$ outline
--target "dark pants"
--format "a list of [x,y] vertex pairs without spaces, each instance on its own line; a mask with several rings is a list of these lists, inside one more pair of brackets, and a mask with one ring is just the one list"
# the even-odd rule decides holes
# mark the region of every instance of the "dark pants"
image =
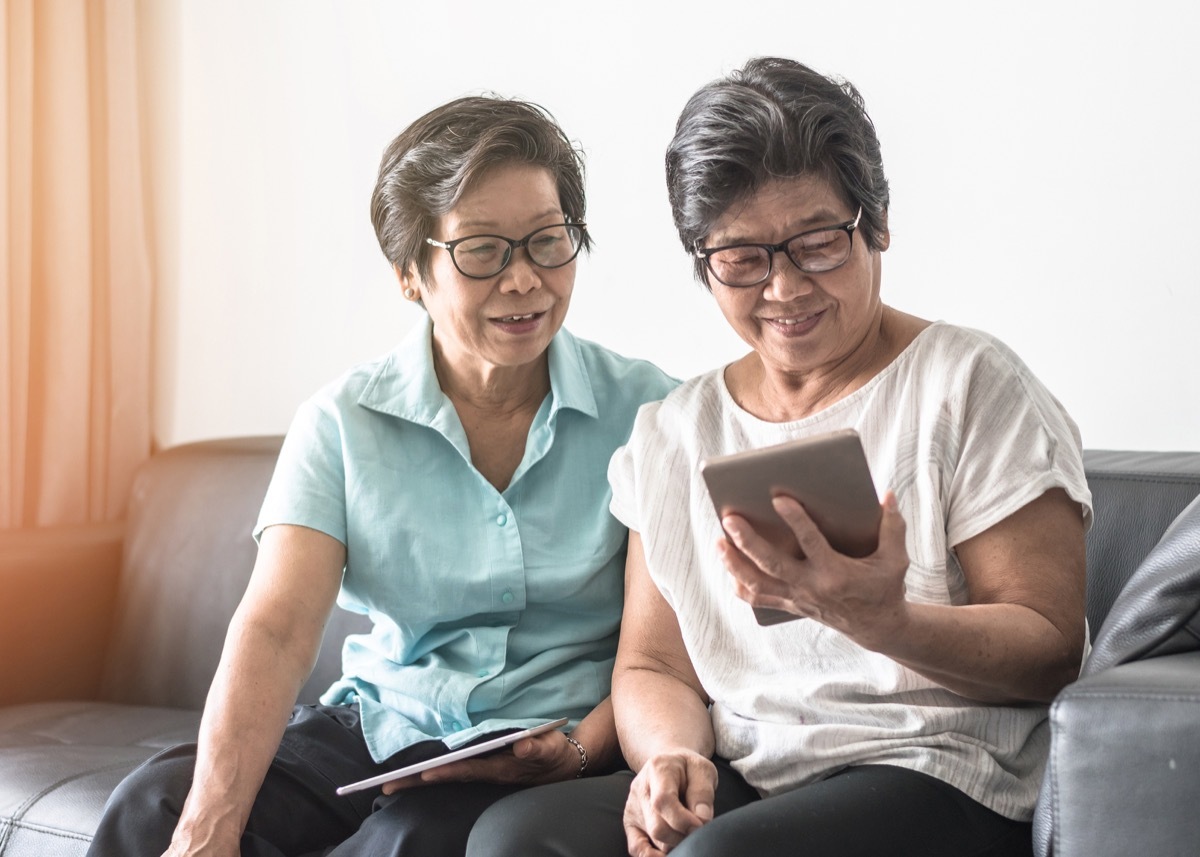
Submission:
[[[300,706],[296,707],[251,813],[241,844],[242,857],[296,857],[300,855],[462,857],[471,827],[483,810],[520,787],[482,783],[443,784],[407,789],[386,797],[376,788],[340,797],[334,793],[337,787],[435,756],[448,749],[439,741],[424,742],[404,750],[382,763],[376,763],[368,753],[355,707]],[[188,743],[159,753],[130,774],[110,797],[88,855],[94,857],[159,857],[167,848],[193,779],[196,746]]]
[[[688,836],[670,853],[672,857],[784,857],[908,857],[1031,857],[1031,824],[1007,820],[939,780],[914,771],[885,765],[852,767],[819,782],[764,799],[722,760],[717,759],[719,780],[712,821]],[[610,776],[538,787],[505,798],[483,813],[469,835],[467,857],[624,857],[627,852],[621,817],[633,775],[627,771]]]

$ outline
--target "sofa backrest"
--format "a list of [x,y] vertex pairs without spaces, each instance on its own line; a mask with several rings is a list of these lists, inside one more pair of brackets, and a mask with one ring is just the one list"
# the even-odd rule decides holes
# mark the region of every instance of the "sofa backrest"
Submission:
[[[178,446],[156,455],[139,470],[131,496],[112,639],[107,653],[102,697],[114,702],[201,709],[219,659],[228,623],[247,585],[257,549],[251,534],[283,438],[274,436],[207,441]],[[1200,453],[1087,451],[1084,459],[1095,506],[1095,522],[1088,536],[1088,616],[1093,635],[1097,631],[1121,587],[1181,510],[1200,493]],[[310,703],[340,675],[340,647],[346,635],[369,629],[368,619],[337,609],[329,622],[316,667],[299,698]]]
[[[133,486],[128,514],[113,633],[106,658],[101,697],[123,703],[201,709],[223,646],[227,626],[248,582],[256,554],[252,532],[282,441],[282,437],[252,437],[184,444],[159,453],[139,469]],[[301,701],[311,702],[340,675],[341,642],[348,633],[369,629],[369,621],[337,608],[328,625],[316,668],[300,694]]]
[[1093,496],[1094,520],[1087,538],[1087,609],[1090,631],[1094,639],[1113,603],[1129,578],[1176,518],[1200,492],[1200,452],[1140,452],[1087,450],[1084,456],[1087,478]]

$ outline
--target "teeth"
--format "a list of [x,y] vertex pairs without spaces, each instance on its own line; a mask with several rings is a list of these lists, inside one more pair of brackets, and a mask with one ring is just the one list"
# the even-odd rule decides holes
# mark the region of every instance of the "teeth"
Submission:
[[500,321],[507,323],[517,322],[531,320],[535,317],[535,312],[523,315],[502,317]]
[[790,318],[782,318],[772,319],[777,323],[787,325],[796,325],[808,320],[815,316],[815,312],[807,316]]

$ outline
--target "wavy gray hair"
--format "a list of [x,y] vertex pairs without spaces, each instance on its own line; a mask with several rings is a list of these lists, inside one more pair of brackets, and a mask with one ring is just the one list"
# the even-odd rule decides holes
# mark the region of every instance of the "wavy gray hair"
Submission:
[[[525,164],[547,168],[554,177],[561,207],[568,222],[585,222],[586,204],[583,156],[546,109],[533,103],[494,96],[471,96],[451,101],[419,117],[394,139],[384,152],[371,201],[371,217],[382,252],[391,264],[406,272],[415,267],[422,279],[428,281],[430,272],[428,237],[432,237],[436,218],[450,211],[479,178],[495,167],[508,164]],[[584,232],[583,249],[590,249],[592,239]]]
[[[863,212],[859,230],[870,249],[879,250],[890,197],[876,131],[858,91],[847,81],[824,76],[797,61],[761,56],[697,91],[683,108],[666,155],[666,176],[673,217],[682,243],[690,254],[711,231],[718,219],[736,203],[749,197],[767,181],[813,174],[824,176],[834,185],[852,212],[861,205]],[[696,277],[709,289],[703,260],[695,259]]]

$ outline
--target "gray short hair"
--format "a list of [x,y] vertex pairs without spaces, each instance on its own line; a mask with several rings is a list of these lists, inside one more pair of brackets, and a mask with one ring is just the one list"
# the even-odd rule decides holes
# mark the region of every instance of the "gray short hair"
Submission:
[[[674,221],[683,245],[690,253],[711,231],[718,219],[736,203],[749,197],[767,181],[810,174],[826,176],[853,212],[861,205],[863,212],[859,231],[870,248],[878,251],[890,200],[877,134],[859,92],[848,81],[825,76],[793,60],[762,57],[749,60],[744,67],[704,86],[693,95],[681,113],[666,155],[667,186]],[[708,286],[703,260],[696,259],[696,276]]]
[[[413,122],[391,142],[384,152],[371,202],[371,217],[381,249],[390,263],[406,273],[414,266],[423,280],[430,280],[429,248],[424,239],[432,237],[436,218],[450,211],[466,192],[489,170],[508,164],[524,164],[546,168],[552,174],[558,190],[560,204],[568,222],[584,223],[586,210],[582,153],[568,138],[548,110],[534,103],[488,95],[459,98],[436,108]],[[590,237],[584,232],[583,249],[590,249]]]

